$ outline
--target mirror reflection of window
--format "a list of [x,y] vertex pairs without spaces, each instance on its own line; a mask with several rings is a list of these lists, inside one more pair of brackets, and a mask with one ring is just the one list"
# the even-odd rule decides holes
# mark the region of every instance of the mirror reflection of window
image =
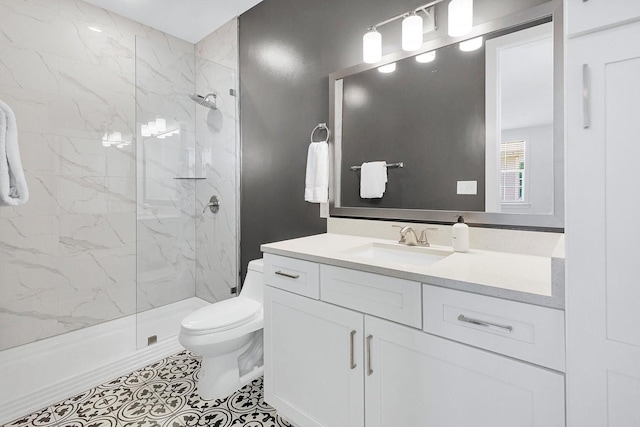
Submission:
[[510,141],[508,142],[502,141],[500,149],[500,171],[501,177],[500,181],[501,203],[522,203],[526,202],[525,188],[526,172],[525,141]]

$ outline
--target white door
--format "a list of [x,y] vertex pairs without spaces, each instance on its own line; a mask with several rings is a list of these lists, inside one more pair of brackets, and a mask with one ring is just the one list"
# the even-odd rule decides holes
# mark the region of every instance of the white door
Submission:
[[426,426],[443,427],[564,427],[564,378],[561,374],[428,334],[390,322],[365,316],[365,365],[366,427]]
[[569,40],[567,48],[567,84],[568,96],[566,230],[567,282],[567,362],[568,426],[573,427],[631,427],[640,426],[640,227],[636,222],[640,209],[640,22]]
[[364,427],[364,401],[362,359],[363,333],[363,315],[352,311],[266,286],[264,296],[265,318],[265,366],[264,383],[265,401],[277,409],[280,415],[303,427]]

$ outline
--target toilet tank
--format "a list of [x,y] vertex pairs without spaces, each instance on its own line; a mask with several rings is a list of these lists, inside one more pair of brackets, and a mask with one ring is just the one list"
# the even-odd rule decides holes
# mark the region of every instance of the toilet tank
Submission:
[[263,259],[257,259],[249,262],[246,276],[241,289],[240,296],[250,298],[263,304],[263,290],[264,286],[263,265]]

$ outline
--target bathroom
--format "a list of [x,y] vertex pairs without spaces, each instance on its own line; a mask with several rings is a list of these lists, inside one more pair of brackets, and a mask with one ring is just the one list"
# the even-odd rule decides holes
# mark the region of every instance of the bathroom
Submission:
[[[80,421],[60,415],[59,404],[118,378],[139,378],[144,383],[126,404],[166,402],[170,413],[155,418],[151,408],[136,420],[112,406],[92,419],[118,426],[134,420],[165,425],[181,409],[196,418],[174,418],[176,425],[214,424],[224,425],[314,425],[395,425],[389,420],[305,423],[275,398],[262,400],[261,381],[243,389],[255,406],[243,411],[229,399],[223,404],[191,399],[197,407],[185,408],[187,399],[162,399],[149,388],[157,369],[176,362],[193,374],[198,367],[177,340],[181,319],[198,308],[234,297],[247,274],[249,261],[272,255],[331,265],[327,254],[294,255],[291,248],[272,243],[326,233],[397,242],[400,233],[393,225],[438,229],[426,232],[433,247],[452,247],[451,231],[459,213],[470,226],[469,255],[476,251],[542,258],[549,262],[540,270],[519,272],[524,278],[554,271],[554,289],[528,306],[542,307],[560,315],[560,343],[553,347],[562,366],[533,360],[532,352],[509,354],[471,342],[456,344],[550,373],[562,384],[552,392],[554,410],[536,407],[525,425],[537,426],[551,414],[567,426],[639,425],[639,340],[634,302],[640,295],[629,279],[638,273],[632,257],[639,236],[632,218],[637,202],[619,194],[612,182],[629,182],[636,147],[601,143],[631,135],[630,118],[639,113],[627,94],[640,95],[638,84],[628,74],[637,75],[639,51],[627,41],[639,37],[640,5],[631,0],[621,1],[615,11],[603,1],[475,0],[472,34],[487,34],[496,22],[523,23],[535,16],[553,15],[555,64],[553,102],[554,125],[553,180],[546,192],[555,196],[545,214],[483,212],[463,206],[407,210],[383,203],[420,188],[397,189],[412,173],[412,158],[395,154],[400,137],[376,144],[371,156],[345,166],[376,160],[405,163],[405,168],[389,169],[386,196],[364,207],[305,202],[304,192],[309,136],[317,125],[326,122],[334,135],[315,131],[316,139],[328,138],[331,149],[338,134],[334,117],[336,80],[371,67],[363,64],[363,36],[371,26],[419,7],[421,2],[270,0],[241,2],[236,10],[215,10],[205,15],[204,2],[195,2],[192,10],[168,0],[164,16],[157,3],[142,4],[133,16],[129,2],[65,0],[0,0],[0,99],[16,112],[20,152],[30,196],[24,206],[0,207],[0,424],[26,419],[21,425],[69,425]],[[424,48],[458,42],[447,35],[449,0],[435,5],[436,30],[425,27]],[[381,25],[383,63],[408,57],[401,47],[401,21]],[[208,98],[214,108],[195,103],[190,94]],[[356,365],[366,366],[363,349],[355,349]],[[201,15],[207,18],[199,34],[190,34]],[[393,276],[388,268],[370,267],[367,272]],[[361,173],[343,170],[344,185]],[[486,287],[458,289],[466,294],[483,293]],[[253,413],[263,415],[262,424],[249,424]],[[452,180],[466,182],[477,178],[458,177],[451,169]],[[483,177],[477,177],[478,193],[483,196]],[[363,417],[367,409],[357,404],[352,408]],[[169,26],[150,19],[162,15]],[[308,385],[308,399],[318,394]],[[428,170],[438,166],[427,157]],[[615,155],[616,168],[606,168]]]

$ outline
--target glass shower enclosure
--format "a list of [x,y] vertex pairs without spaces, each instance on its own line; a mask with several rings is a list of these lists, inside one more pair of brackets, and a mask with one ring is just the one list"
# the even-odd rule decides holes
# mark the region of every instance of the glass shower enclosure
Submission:
[[193,51],[136,37],[136,127],[137,249],[136,282],[137,348],[143,347],[177,334],[182,317],[201,306],[230,297],[238,281],[237,215],[238,211],[238,153],[235,91],[236,77],[234,70],[195,55]]

